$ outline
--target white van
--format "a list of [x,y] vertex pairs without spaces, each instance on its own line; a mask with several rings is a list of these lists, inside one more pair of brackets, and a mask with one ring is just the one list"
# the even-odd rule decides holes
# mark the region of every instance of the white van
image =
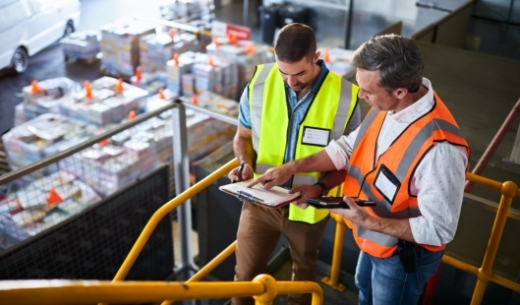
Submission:
[[74,31],[79,22],[80,12],[80,5],[79,0],[0,0],[0,69],[6,68],[10,68],[19,73],[23,73],[27,68],[29,61],[29,57],[53,43],[65,35]]

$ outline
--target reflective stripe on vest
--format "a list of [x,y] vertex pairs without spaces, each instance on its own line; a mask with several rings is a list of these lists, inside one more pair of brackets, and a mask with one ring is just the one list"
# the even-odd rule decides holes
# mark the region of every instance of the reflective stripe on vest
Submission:
[[[377,203],[376,207],[366,210],[371,214],[377,217],[394,218],[400,219],[421,216],[417,203],[417,198],[411,195],[409,190],[412,173],[426,152],[438,141],[446,141],[465,148],[469,157],[469,148],[451,114],[442,101],[435,94],[435,105],[429,113],[418,119],[407,128],[403,132],[379,158],[375,164],[377,138],[387,113],[373,110],[366,116],[369,124],[361,123],[366,126],[360,129],[353,148],[352,160],[344,186],[344,193],[353,196],[361,195]],[[377,232],[371,231],[355,225],[354,230],[354,237],[362,250],[376,257],[387,257],[393,254],[397,246],[397,238]],[[397,190],[393,204],[380,194],[372,185],[382,164],[385,164],[401,183]],[[441,251],[445,246],[420,245],[432,251]]]
[[[283,164],[285,153],[290,121],[285,94],[285,85],[276,64],[272,63],[258,66],[255,74],[249,85],[248,90],[251,113],[253,148],[257,154],[255,170],[255,175],[262,174],[268,169]],[[297,142],[294,155],[296,160],[323,150],[322,146],[302,144],[304,127],[309,127],[329,130],[329,140],[338,138],[343,134],[347,124],[357,104],[357,98],[358,88],[335,74],[329,72],[323,81],[303,120],[299,126]],[[327,211],[309,207],[304,210],[292,204],[290,205],[289,220],[300,221],[313,224],[323,219],[328,215]],[[292,181],[293,186],[314,184],[319,177],[319,173],[296,174]]]
[[359,142],[364,136],[368,128],[372,123],[378,112],[375,109],[371,108],[362,122],[359,128],[357,137],[356,138],[354,146],[355,147],[357,146]]

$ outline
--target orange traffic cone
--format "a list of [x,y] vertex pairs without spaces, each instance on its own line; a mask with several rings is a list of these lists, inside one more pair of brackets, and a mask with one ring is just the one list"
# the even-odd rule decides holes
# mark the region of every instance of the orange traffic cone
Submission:
[[238,39],[236,35],[234,34],[230,34],[228,39],[230,44],[234,45],[238,43]]
[[136,68],[135,75],[136,79],[140,82],[142,79],[142,70],[140,66],[137,66]]
[[115,91],[119,93],[122,93],[124,90],[123,86],[123,82],[122,78],[119,78],[115,86]]
[[251,43],[249,44],[245,47],[245,50],[244,50],[246,54],[250,54],[255,53],[255,48],[253,44]]
[[99,142],[98,141],[98,145],[102,147],[107,145],[111,142],[110,141],[108,138],[103,140]]
[[197,105],[198,105],[198,95],[195,93],[193,93],[191,100],[192,104]]
[[48,194],[47,197],[47,203],[50,205],[54,205],[63,201],[63,198],[53,189],[51,189]]
[[173,58],[175,65],[178,66],[179,64],[179,55],[178,53],[174,53]]
[[214,64],[214,63],[212,55],[208,55],[208,64],[212,67],[216,66]]
[[91,99],[93,97],[92,90],[91,86],[89,81],[88,80],[84,82],[85,94],[85,98]]
[[166,99],[165,96],[164,91],[161,87],[158,92],[158,95],[159,99],[165,100]]
[[325,48],[323,52],[323,59],[325,63],[330,63],[331,59],[330,58],[330,50],[327,48]]
[[34,94],[38,94],[42,92],[42,90],[39,85],[37,81],[35,80],[34,79],[31,83],[31,93]]
[[128,120],[132,120],[135,119],[136,115],[136,113],[133,109],[132,111],[130,111],[127,118]]

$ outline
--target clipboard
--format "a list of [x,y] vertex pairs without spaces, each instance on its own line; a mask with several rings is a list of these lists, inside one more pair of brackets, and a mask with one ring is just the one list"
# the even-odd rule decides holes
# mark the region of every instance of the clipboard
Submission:
[[232,183],[218,187],[220,190],[236,197],[243,202],[251,202],[265,206],[275,208],[286,205],[294,201],[300,197],[300,193],[290,194],[288,189],[276,186],[268,190],[263,189],[263,187],[258,184],[250,188],[246,187],[252,180],[251,178],[250,180]]
[[[343,197],[322,197],[320,198],[309,198],[305,201],[309,205],[319,209],[337,209],[335,208],[349,209],[349,206],[343,201]],[[375,202],[366,200],[362,200],[357,198],[351,198],[358,206],[362,207],[366,207],[375,206]]]

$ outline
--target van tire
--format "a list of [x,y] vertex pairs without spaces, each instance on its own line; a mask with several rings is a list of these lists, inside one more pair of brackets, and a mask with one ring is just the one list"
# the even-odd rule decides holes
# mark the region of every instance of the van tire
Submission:
[[63,35],[63,37],[65,37],[69,35],[74,32],[75,32],[75,30],[73,22],[74,21],[68,20]]
[[14,72],[19,73],[23,73],[26,71],[29,64],[29,57],[27,52],[24,48],[20,47],[16,49],[11,61],[11,67]]

